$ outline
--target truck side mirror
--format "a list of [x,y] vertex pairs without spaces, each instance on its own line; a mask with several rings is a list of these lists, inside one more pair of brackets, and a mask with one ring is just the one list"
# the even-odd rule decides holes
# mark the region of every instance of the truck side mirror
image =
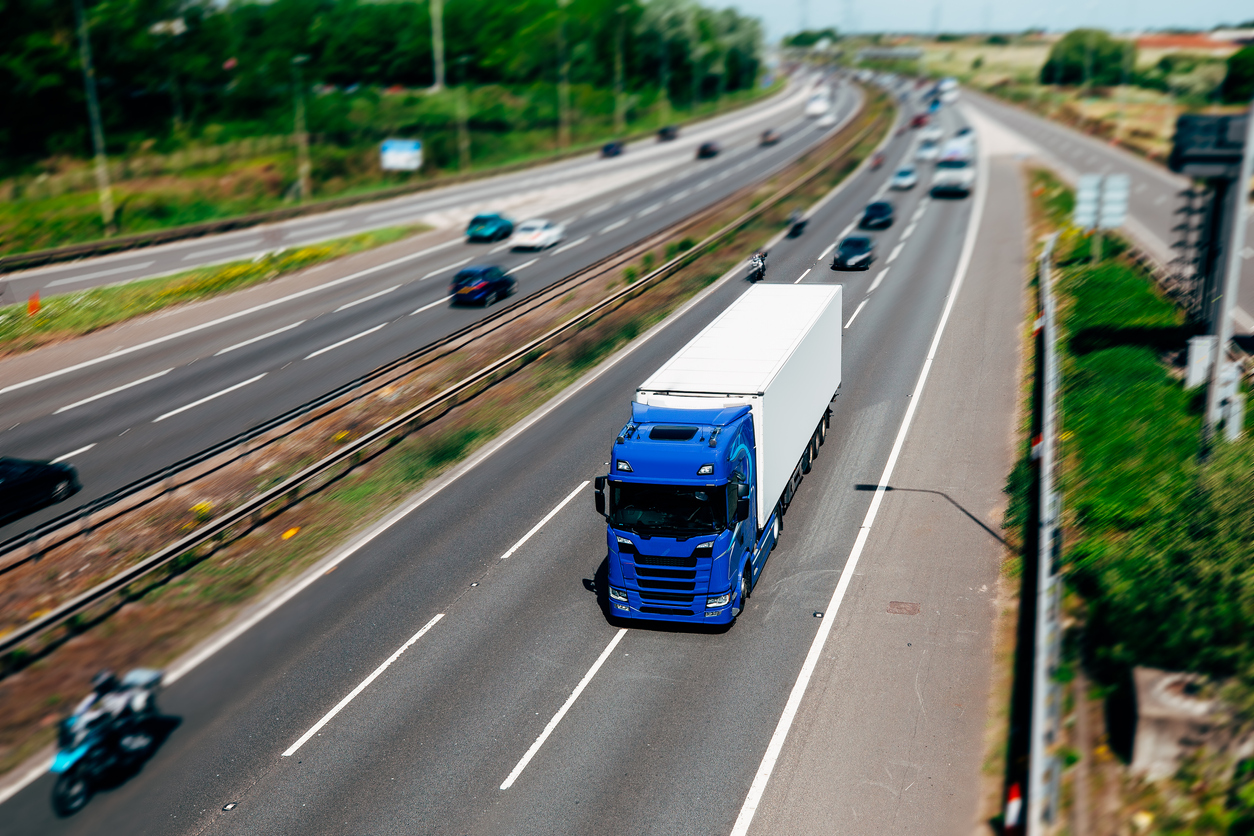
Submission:
[[739,484],[737,490],[736,517],[737,521],[743,521],[749,519],[750,505],[750,489],[748,485],[744,484]]
[[594,502],[597,513],[605,517],[605,499],[604,490],[606,479],[602,475],[595,478],[594,487]]

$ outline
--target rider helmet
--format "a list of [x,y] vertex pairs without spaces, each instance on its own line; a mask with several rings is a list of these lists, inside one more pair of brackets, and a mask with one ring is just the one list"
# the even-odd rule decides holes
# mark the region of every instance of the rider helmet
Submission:
[[117,690],[119,686],[118,680],[112,671],[106,669],[101,671],[94,676],[91,683],[94,692],[101,695]]

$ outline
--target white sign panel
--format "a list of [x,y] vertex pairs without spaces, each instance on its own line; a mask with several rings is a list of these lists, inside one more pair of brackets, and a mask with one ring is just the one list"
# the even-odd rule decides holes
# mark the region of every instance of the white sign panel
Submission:
[[1113,229],[1122,226],[1126,219],[1129,201],[1130,187],[1130,178],[1126,175],[1115,174],[1106,176],[1104,183],[1098,226],[1104,229]]
[[381,144],[381,165],[384,170],[413,171],[419,170],[422,165],[422,144],[420,140],[398,139],[388,139]]

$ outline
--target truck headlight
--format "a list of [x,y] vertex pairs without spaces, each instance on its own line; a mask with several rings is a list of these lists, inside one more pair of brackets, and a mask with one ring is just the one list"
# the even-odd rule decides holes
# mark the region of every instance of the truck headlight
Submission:
[[616,538],[619,552],[622,553],[635,554],[637,550],[634,543],[630,539],[617,535]]
[[624,602],[628,601],[628,596],[625,590],[618,589],[611,586],[609,589],[609,594],[611,599]]
[[730,603],[732,593],[730,591],[721,595],[709,597],[707,599],[707,608],[715,608],[725,606]]

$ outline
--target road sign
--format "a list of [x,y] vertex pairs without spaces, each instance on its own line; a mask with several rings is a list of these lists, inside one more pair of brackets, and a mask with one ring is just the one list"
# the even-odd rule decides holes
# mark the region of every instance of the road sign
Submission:
[[1079,178],[1075,201],[1073,217],[1073,224],[1081,229],[1088,230],[1094,228],[1098,221],[1102,175],[1084,175]]
[[388,139],[382,142],[381,151],[381,167],[385,170],[415,171],[422,167],[422,144],[420,140],[398,139]]
[[1114,229],[1122,226],[1126,219],[1129,201],[1130,189],[1130,179],[1128,175],[1114,174],[1105,177],[1102,192],[1101,202],[1097,226],[1102,229]]

